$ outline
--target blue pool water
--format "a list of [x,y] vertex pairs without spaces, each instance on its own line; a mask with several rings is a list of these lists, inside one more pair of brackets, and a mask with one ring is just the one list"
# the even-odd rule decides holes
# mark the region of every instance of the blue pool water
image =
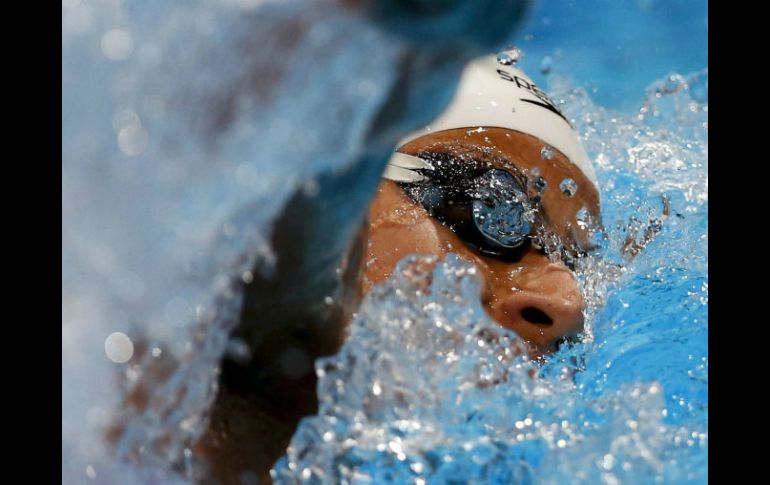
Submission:
[[[598,254],[579,267],[579,279],[589,305],[587,338],[538,367],[539,379],[528,378],[533,364],[506,353],[510,340],[480,309],[473,270],[458,260],[398,275],[371,293],[352,325],[352,334],[339,355],[318,361],[320,412],[302,423],[286,456],[276,464],[275,479],[285,483],[671,483],[706,483],[708,450],[708,136],[707,5],[704,1],[562,1],[537,2],[520,25],[501,38],[499,48],[513,42],[525,52],[520,65],[547,89],[576,127],[597,167],[606,237]],[[328,1],[306,3],[236,0],[185,2],[63,0],[62,399],[63,483],[189,483],[195,480],[192,446],[202,432],[215,391],[216,370],[241,303],[234,284],[260,259],[269,263],[272,253],[265,236],[271,220],[294,189],[312,187],[318,173],[345,166],[385,139],[367,138],[378,108],[397,79],[399,55],[405,50],[435,56],[434,47],[415,47],[371,24],[371,19],[343,14]],[[451,91],[452,62],[422,71],[411,81],[423,104],[385,127],[397,135],[436,111]],[[628,236],[638,239],[649,225],[662,230],[633,261],[622,258],[621,249]],[[148,382],[150,405],[145,411],[125,407],[122,400],[127,390]],[[175,366],[169,378],[155,382],[146,371],[159,356],[172,355]],[[296,46],[282,41],[279,27],[290,25],[299,18],[307,29]],[[104,446],[104,431],[118,421],[125,426],[115,448]],[[433,270],[430,294],[415,292],[415,284]],[[292,75],[269,70],[279,65]]]

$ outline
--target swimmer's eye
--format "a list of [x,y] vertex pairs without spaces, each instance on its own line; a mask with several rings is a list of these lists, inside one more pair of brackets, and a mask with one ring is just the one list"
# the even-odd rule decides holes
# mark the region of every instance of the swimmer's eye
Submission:
[[429,213],[451,229],[470,247],[484,254],[501,258],[511,257],[520,251],[530,240],[536,220],[537,208],[527,195],[525,182],[504,170],[491,168],[475,169],[458,174],[442,175],[433,171],[425,172],[426,181],[415,184],[404,184],[408,194],[425,208]]

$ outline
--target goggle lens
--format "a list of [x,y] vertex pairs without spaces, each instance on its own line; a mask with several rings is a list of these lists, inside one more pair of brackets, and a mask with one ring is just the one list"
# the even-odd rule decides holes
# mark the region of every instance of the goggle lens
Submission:
[[532,232],[533,216],[528,197],[516,179],[508,172],[496,169],[492,169],[473,179],[477,189],[473,195],[472,208],[472,214],[475,225],[482,235],[488,239],[489,243],[508,249],[513,249],[523,244]]
[[419,182],[405,184],[411,197],[418,202],[433,216],[450,228],[469,245],[484,253],[496,256],[504,256],[522,246],[531,237],[535,220],[536,209],[531,202],[521,181],[506,170],[490,168],[462,173],[455,172],[445,176],[432,170],[421,171],[425,179]]

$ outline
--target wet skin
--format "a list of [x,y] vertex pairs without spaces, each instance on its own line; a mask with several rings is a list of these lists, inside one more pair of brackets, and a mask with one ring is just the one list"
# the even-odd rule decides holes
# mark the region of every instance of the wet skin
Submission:
[[[572,273],[563,262],[552,262],[548,255],[529,243],[513,259],[503,260],[482,254],[466,245],[451,229],[429,215],[423,207],[412,200],[397,183],[384,179],[370,208],[368,241],[362,285],[363,292],[388,278],[402,257],[414,253],[435,255],[442,259],[452,252],[478,267],[482,285],[481,300],[488,314],[501,325],[514,331],[530,344],[533,357],[553,352],[562,339],[573,337],[582,331],[584,302]],[[536,166],[549,185],[542,197],[545,217],[553,230],[564,240],[576,239],[576,246],[588,246],[587,234],[576,224],[575,213],[584,206],[598,218],[598,195],[581,173],[556,151],[551,160],[543,160],[540,154],[541,143],[522,133],[496,128],[484,130],[451,130],[419,139],[401,148],[402,152],[414,155],[427,152],[461,151],[476,158],[483,157],[496,167],[528,171]],[[567,197],[557,188],[563,178],[573,178],[578,184],[578,192],[572,197]]]

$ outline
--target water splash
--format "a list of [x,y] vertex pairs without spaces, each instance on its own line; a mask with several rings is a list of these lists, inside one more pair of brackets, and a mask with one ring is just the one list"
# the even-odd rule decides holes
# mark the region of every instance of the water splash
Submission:
[[507,66],[514,65],[520,61],[523,57],[523,51],[517,47],[510,47],[500,52],[497,56],[497,61],[499,64]]
[[[563,347],[542,366],[516,354],[517,338],[490,321],[480,306],[474,268],[452,257],[443,262],[414,258],[402,263],[394,277],[369,295],[351,329],[351,336],[340,355],[318,362],[320,407],[318,415],[302,422],[287,454],[274,468],[276,482],[352,483],[357,482],[442,483],[452,480],[482,483],[702,483],[707,475],[708,435],[707,375],[706,184],[700,171],[683,186],[664,152],[648,153],[644,159],[632,155],[643,144],[655,142],[686,153],[701,171],[705,164],[706,132],[680,126],[679,133],[696,135],[692,138],[671,136],[671,131],[656,131],[642,121],[594,106],[583,90],[564,86],[555,95],[584,136],[589,154],[600,161],[597,171],[602,192],[605,231],[596,235],[599,251],[579,261],[576,269],[587,306],[585,336],[577,343]],[[662,194],[671,198],[671,211],[681,214],[664,220],[659,234],[631,261],[621,251],[631,220],[660,220]],[[688,87],[668,94],[689,97]],[[678,211],[690,204],[697,208],[685,215]],[[659,173],[654,179],[641,175]]]

